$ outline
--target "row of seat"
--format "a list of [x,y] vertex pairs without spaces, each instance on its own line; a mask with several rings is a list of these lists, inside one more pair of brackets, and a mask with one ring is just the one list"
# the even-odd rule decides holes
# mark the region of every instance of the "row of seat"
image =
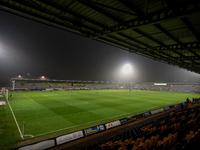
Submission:
[[127,130],[124,132],[108,138],[104,140],[98,142],[87,147],[82,149],[83,150],[117,150],[129,150],[134,149],[132,150],[139,149],[157,149],[155,150],[167,149],[172,148],[172,147],[177,141],[178,137],[182,137],[184,135],[183,132],[186,128],[191,129],[191,128],[196,126],[200,120],[199,111],[200,113],[200,106],[196,106],[191,108],[187,108],[183,111],[177,112],[176,115],[171,116],[167,115],[154,121],[152,121],[143,125]]

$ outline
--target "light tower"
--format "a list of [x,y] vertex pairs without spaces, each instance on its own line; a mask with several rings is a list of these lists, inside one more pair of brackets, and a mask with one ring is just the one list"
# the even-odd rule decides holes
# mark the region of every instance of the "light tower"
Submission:
[[[126,64],[123,68],[122,70],[125,75],[126,73],[127,84],[127,88],[128,86],[128,81],[129,83],[128,79],[129,80],[128,76],[128,74],[129,76],[132,71],[132,66],[130,64]],[[131,87],[132,89],[132,84]],[[130,88],[130,90],[131,90],[131,89]]]

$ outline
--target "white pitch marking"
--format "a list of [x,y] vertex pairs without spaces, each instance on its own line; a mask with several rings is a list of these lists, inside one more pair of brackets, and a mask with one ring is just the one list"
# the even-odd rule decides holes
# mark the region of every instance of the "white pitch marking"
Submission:
[[25,95],[21,94],[22,95],[26,97],[32,101],[34,100]]
[[22,133],[20,129],[16,118],[10,105],[9,101],[7,99],[7,102],[8,104],[14,119],[20,134],[21,138],[24,139]]
[[32,100],[23,100],[17,101],[18,100],[14,101],[9,101],[12,102],[23,102],[34,101]]
[[[99,120],[85,123],[83,124],[78,125],[65,128],[53,131],[41,134],[33,136],[36,137],[48,134],[60,131],[72,128],[85,125],[88,124],[97,122],[102,121],[104,120],[113,118],[121,116],[130,114],[143,111],[146,110],[148,110],[153,108],[157,108],[161,106],[163,106],[169,104],[175,104],[173,103],[166,103],[168,104],[160,105],[153,107],[148,108],[137,111],[136,111],[129,113],[115,116],[104,119]],[[27,139],[29,139],[28,137]]]
[[72,104],[58,105],[51,106],[37,107],[30,108],[20,109],[15,109],[14,111],[26,110],[35,109],[40,109],[52,107],[61,107],[69,105],[75,105],[82,104],[86,104],[84,103],[78,103],[76,104]]

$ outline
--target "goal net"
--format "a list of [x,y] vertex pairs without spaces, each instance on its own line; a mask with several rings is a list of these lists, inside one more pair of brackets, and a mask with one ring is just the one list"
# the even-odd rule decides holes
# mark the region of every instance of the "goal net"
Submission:
[[2,87],[0,91],[0,95],[1,94],[5,95],[5,87]]
[[5,88],[6,87],[1,88],[0,93],[1,95],[2,93],[5,97],[7,101],[8,99],[8,90],[6,89]]

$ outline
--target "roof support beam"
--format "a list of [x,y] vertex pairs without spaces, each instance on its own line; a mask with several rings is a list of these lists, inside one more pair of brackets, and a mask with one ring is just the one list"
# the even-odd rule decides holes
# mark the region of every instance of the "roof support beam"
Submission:
[[75,25],[71,25],[71,22],[69,22],[66,20],[65,20],[59,16],[51,12],[50,12],[38,4],[37,3],[37,2],[32,1],[34,0],[29,0],[29,2],[30,2],[37,7],[45,12],[50,14],[51,15],[55,17],[65,24],[69,26],[71,28],[78,31],[84,35],[86,35],[85,32],[82,32],[79,27],[73,26]]
[[142,45],[148,48],[152,48],[150,46],[140,41],[135,39],[135,38],[130,37],[122,33],[116,33],[119,35],[130,40]]
[[[121,39],[113,36],[111,35],[106,35],[109,37],[115,40],[120,41],[134,47],[138,49],[141,49],[141,47],[127,41]],[[117,41],[117,43],[118,43],[118,42]]]
[[184,23],[196,37],[198,40],[199,42],[200,40],[200,36],[195,30],[191,24],[187,19],[186,17],[180,19],[184,22]]
[[[200,56],[189,56],[185,57],[176,57],[176,59],[181,60],[200,60]],[[199,65],[200,65],[200,64],[199,63]]]
[[83,3],[81,4],[88,6],[86,7],[90,7],[90,8],[95,10],[96,11],[97,11],[105,16],[106,16],[113,20],[114,21],[119,22],[117,23],[121,23],[124,22],[120,19],[109,13],[94,5],[85,1],[81,0],[76,0],[81,3]]
[[[158,24],[155,24],[153,25],[161,31],[168,36],[173,40],[179,44],[181,44],[182,46],[183,43],[175,37],[162,27]],[[196,56],[197,56],[197,54],[191,50],[189,48],[188,50],[189,52]]]
[[163,45],[163,46],[165,45],[161,42],[153,38],[147,34],[143,32],[138,29],[134,29],[132,30],[138,33],[151,40],[154,41],[154,42],[160,44],[158,45]]
[[163,46],[160,46],[152,47],[153,51],[157,51],[170,50],[181,50],[196,49],[200,49],[200,42],[191,42],[189,43],[175,44]]
[[[138,33],[151,40],[161,45],[161,46],[165,46],[166,45],[161,42],[155,39],[143,32],[137,29],[134,29],[134,31]],[[176,51],[173,52],[175,53],[182,57],[186,57],[181,53]],[[162,53],[164,55],[168,56],[168,58],[173,57],[161,51],[160,53]]]
[[155,24],[153,25],[157,28],[161,31],[172,39],[179,44],[183,43],[182,42],[176,38],[166,30],[158,24]]
[[140,10],[136,7],[130,2],[126,0],[117,0],[119,1],[128,8],[137,14],[139,17],[144,18],[145,16],[145,14]]
[[113,10],[123,13],[132,15],[137,16],[139,16],[133,13],[130,13],[130,12],[119,9],[105,5],[95,2],[87,0],[84,0],[87,2],[95,5],[100,6]]
[[73,12],[65,8],[59,7],[49,1],[45,0],[40,0],[41,2],[45,4],[55,8],[62,11],[62,13],[64,13],[72,15],[79,18],[83,20],[91,23],[102,28],[102,29],[106,29],[108,27],[106,26],[105,25],[98,22],[94,21],[79,14]]
[[[93,34],[90,38],[94,38],[118,32],[136,28],[146,25],[153,24],[161,22],[164,22],[171,19],[184,16],[193,13],[200,12],[200,10],[198,6],[198,1],[192,0],[188,1],[184,1],[182,2],[177,5],[179,7],[172,9],[169,7],[162,9],[159,10],[148,14],[146,18],[145,19],[139,18],[134,19],[125,23],[122,23],[118,25],[111,27],[105,30],[102,30]],[[186,6],[190,6],[191,5],[195,6],[188,10]],[[167,13],[163,13],[163,11],[165,12]]]

